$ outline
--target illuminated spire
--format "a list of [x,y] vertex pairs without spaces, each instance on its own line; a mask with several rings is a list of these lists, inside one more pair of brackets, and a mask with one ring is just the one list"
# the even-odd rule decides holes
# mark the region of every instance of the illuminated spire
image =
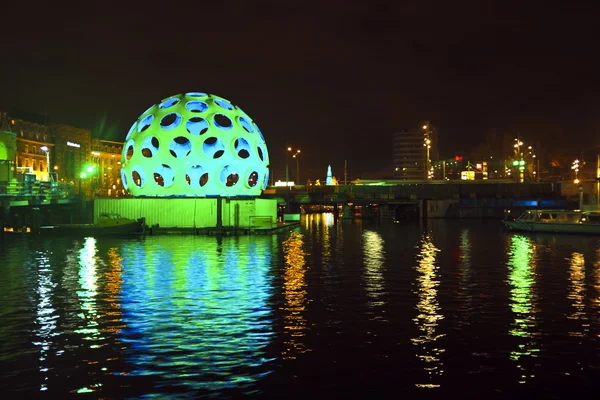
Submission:
[[332,178],[332,174],[331,167],[329,164],[328,167],[326,179],[326,185],[332,185],[333,183]]

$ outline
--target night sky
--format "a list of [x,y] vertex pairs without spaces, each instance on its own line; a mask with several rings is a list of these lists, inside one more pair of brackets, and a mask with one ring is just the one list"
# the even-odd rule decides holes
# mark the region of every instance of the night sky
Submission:
[[286,144],[302,150],[300,165],[303,177],[324,178],[329,163],[335,175],[343,179],[344,160],[348,160],[348,177],[382,171],[391,165],[391,139],[393,131],[418,128],[423,120],[430,120],[438,131],[441,156],[452,156],[472,149],[489,131],[519,133],[525,141],[541,140],[545,147],[575,154],[583,147],[600,146],[600,79],[598,6],[591,1],[381,1],[322,0],[318,1],[229,1],[196,1],[142,2],[136,8],[126,2],[80,2],[76,8],[58,6],[53,2],[1,6],[0,109],[8,111],[14,108],[47,115],[50,121],[92,129],[93,136],[123,141],[129,127],[146,108],[173,94],[199,90],[221,96],[242,108],[260,127],[266,139],[276,180],[282,177]]

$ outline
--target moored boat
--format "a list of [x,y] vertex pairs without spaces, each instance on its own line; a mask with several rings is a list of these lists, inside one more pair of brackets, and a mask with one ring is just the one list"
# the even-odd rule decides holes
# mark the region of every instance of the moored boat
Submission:
[[89,224],[60,224],[44,226],[40,226],[39,231],[40,234],[72,235],[89,235],[93,236],[102,235],[118,235],[141,234],[145,233],[145,219],[141,218],[136,220],[121,217],[118,213],[104,213],[100,215],[97,223]]
[[573,210],[527,210],[518,217],[508,217],[503,220],[503,224],[512,230],[532,232],[567,233],[592,234],[600,234],[600,212]]

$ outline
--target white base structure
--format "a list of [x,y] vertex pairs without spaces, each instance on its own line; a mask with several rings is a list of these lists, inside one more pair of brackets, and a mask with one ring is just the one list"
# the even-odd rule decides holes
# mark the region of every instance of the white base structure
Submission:
[[[137,197],[139,198],[116,199],[94,199],[94,222],[98,220],[101,213],[116,213],[125,218],[134,219],[145,218],[147,226],[158,226],[162,228],[211,228],[217,226],[217,198],[172,198],[150,197]],[[249,228],[261,226],[266,227],[276,224],[277,218],[277,202],[273,199],[237,199],[221,198],[221,219],[223,227],[232,227]]]

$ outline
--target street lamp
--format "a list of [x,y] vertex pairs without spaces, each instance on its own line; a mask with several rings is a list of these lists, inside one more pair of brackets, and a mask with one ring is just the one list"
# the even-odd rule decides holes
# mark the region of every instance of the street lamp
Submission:
[[48,147],[44,145],[40,147],[40,150],[44,151],[46,155],[46,168],[48,176],[47,180],[50,182],[51,180],[52,182],[50,171],[50,152]]
[[578,177],[579,167],[579,161],[577,158],[573,163],[571,169],[573,169],[575,173],[575,176],[574,183],[577,184],[580,182]]
[[288,146],[285,153],[285,183],[287,187],[289,179],[288,168],[288,152],[291,152],[292,148]]
[[296,170],[296,184],[300,184],[299,169],[299,156],[301,151],[297,149],[295,154],[293,156],[296,160],[297,167]]

